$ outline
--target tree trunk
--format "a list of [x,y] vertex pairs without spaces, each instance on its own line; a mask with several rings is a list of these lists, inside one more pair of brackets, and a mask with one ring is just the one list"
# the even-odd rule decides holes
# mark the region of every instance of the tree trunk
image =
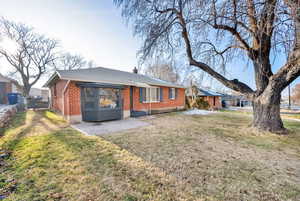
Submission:
[[27,98],[29,98],[30,88],[31,87],[25,86],[23,88],[23,96]]
[[280,93],[276,95],[268,94],[264,94],[256,98],[253,102],[253,121],[252,125],[253,127],[263,131],[268,131],[273,133],[284,134],[288,131],[284,128],[282,120],[280,116],[280,100],[281,98]]

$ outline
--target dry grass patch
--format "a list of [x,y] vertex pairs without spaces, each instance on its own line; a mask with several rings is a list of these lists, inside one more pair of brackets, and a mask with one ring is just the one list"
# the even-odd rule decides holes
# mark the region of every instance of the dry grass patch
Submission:
[[187,116],[177,113],[158,115],[154,119],[145,118],[152,126],[106,135],[105,138],[84,136],[71,128],[60,116],[48,111],[29,111],[25,113],[19,113],[11,125],[0,139],[0,147],[10,152],[10,157],[0,161],[0,195],[7,196],[6,200],[75,200],[83,201],[94,200],[117,201],[130,201],[151,200],[155,201],[182,200],[222,200],[235,201],[246,200],[253,201],[300,200],[300,128],[298,122],[286,122],[286,126],[291,130],[291,134],[287,136],[281,136],[257,133],[249,129],[250,117],[245,115],[226,113],[204,116]]
[[267,133],[261,133],[253,132],[249,127],[251,119],[248,115],[225,113],[203,116],[186,116],[178,113],[170,115],[159,115],[156,119],[148,120],[152,126],[109,135],[104,138],[133,153],[162,169],[182,182],[194,197],[203,196],[210,196],[218,200],[296,200],[300,200],[300,126],[294,122],[286,122],[286,126],[292,131],[290,135],[286,136],[280,136]]
[[11,153],[10,157],[4,161],[6,163],[1,167],[0,182],[0,195],[7,196],[6,200],[26,200],[30,201],[37,200],[74,200],[78,201],[99,200],[111,201],[120,200],[126,201],[147,200],[201,200],[201,196],[193,197],[191,192],[175,177],[158,167],[123,148],[101,138],[84,136],[68,126],[65,121],[55,114],[48,111],[44,112],[28,111],[30,112],[18,114],[11,128],[7,129],[4,135],[0,140],[1,149],[9,150]]

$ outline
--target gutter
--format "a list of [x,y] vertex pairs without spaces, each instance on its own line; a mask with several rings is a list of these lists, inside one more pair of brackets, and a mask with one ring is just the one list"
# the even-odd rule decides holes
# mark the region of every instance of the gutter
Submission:
[[65,94],[66,90],[69,85],[69,84],[71,81],[72,80],[68,80],[63,90],[62,95],[62,103],[63,109],[62,113],[65,117],[65,103],[64,102],[65,98]]

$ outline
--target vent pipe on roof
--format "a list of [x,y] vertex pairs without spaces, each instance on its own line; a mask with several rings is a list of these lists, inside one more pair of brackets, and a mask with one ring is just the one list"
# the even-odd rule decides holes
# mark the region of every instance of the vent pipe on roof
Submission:
[[138,74],[138,69],[135,67],[134,66],[133,73]]

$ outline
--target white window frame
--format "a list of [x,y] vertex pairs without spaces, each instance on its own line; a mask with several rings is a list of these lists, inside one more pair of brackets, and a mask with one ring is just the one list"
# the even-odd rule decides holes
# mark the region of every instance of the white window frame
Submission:
[[169,92],[170,92],[169,98],[173,100],[177,99],[176,98],[176,89],[174,88],[170,88]]
[[[148,88],[144,88],[146,89],[146,100],[142,102],[145,103],[156,103],[160,102],[160,93],[161,95],[160,90],[161,90],[160,87],[152,87]],[[155,93],[155,99],[153,99],[151,101],[151,95],[152,97],[153,98],[153,96],[152,95],[154,95]]]

